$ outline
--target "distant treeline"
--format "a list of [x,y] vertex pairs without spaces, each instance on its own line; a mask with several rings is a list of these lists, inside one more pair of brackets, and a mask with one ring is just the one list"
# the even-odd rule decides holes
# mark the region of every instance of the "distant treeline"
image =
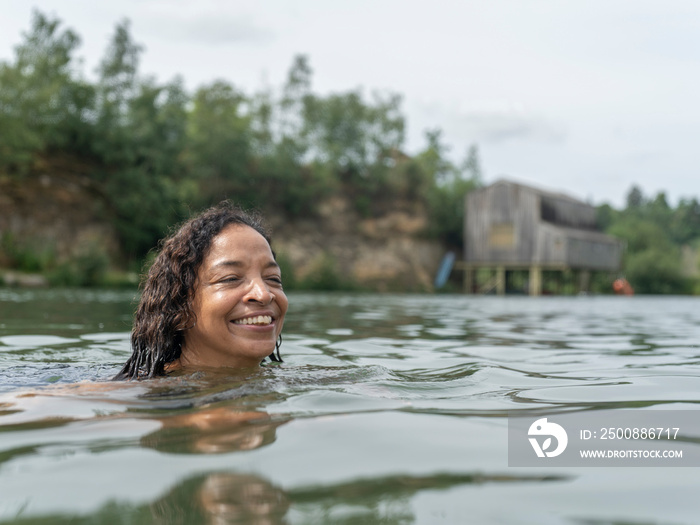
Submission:
[[[410,157],[403,153],[405,123],[399,95],[378,93],[366,98],[360,89],[326,95],[312,92],[312,72],[306,56],[296,56],[282,87],[246,94],[227,81],[215,81],[188,94],[180,77],[162,84],[138,71],[141,48],[131,37],[128,21],[118,24],[92,81],[86,78],[76,54],[81,39],[58,20],[35,11],[30,29],[16,48],[14,60],[0,64],[0,177],[24,182],[38,176],[37,168],[60,158],[62,167],[73,162],[105,204],[105,213],[119,234],[125,261],[136,267],[168,228],[194,211],[226,198],[292,219],[315,216],[318,204],[334,194],[349,197],[357,212],[364,217],[379,215],[398,200],[423,203],[431,221],[425,234],[442,240],[449,248],[461,249],[465,193],[481,184],[477,146],[470,145],[461,164],[450,161],[439,130],[427,131],[424,150]],[[634,186],[623,211],[605,205],[598,207],[600,228],[627,241],[624,273],[639,293],[699,293],[698,280],[688,277],[696,267],[683,253],[697,253],[700,243],[700,206],[696,200],[681,200],[675,209],[668,205],[663,193],[649,200]]]
[[598,207],[598,223],[605,231],[626,241],[624,260],[624,274],[638,293],[653,293],[700,294],[700,280],[697,276],[700,250],[700,204],[696,198],[680,200],[675,208],[670,206],[663,192],[658,193],[655,198],[646,198],[638,186],[633,186],[627,196],[626,208],[618,212],[607,204]]
[[394,199],[423,200],[432,220],[428,233],[460,246],[464,193],[479,182],[479,167],[477,146],[470,147],[462,166],[449,161],[438,130],[426,132],[426,149],[411,158],[402,153],[405,124],[397,94],[375,94],[368,99],[358,90],[321,96],[312,92],[312,71],[305,56],[296,56],[283,86],[252,94],[244,93],[223,79],[201,87],[188,94],[180,78],[162,84],[138,71],[141,48],[131,37],[128,21],[118,24],[93,81],[86,78],[75,55],[81,39],[58,20],[35,11],[31,26],[16,50],[14,61],[0,64],[0,176],[23,180],[36,176],[36,162],[68,157],[83,166],[93,188],[103,197],[120,236],[126,260],[139,261],[171,225],[193,211],[229,197],[244,206],[279,212],[290,218],[314,216],[318,203],[338,192],[350,197],[362,217],[380,213]]

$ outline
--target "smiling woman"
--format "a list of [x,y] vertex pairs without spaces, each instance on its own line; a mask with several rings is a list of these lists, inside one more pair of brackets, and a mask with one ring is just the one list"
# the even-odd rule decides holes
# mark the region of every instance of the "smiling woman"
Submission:
[[162,246],[144,281],[142,296],[135,317],[131,340],[132,354],[114,379],[153,378],[174,370],[226,367],[239,368],[258,366],[266,357],[280,362],[279,343],[288,302],[282,287],[281,273],[270,246],[270,238],[259,217],[225,202],[189,220],[162,242]]

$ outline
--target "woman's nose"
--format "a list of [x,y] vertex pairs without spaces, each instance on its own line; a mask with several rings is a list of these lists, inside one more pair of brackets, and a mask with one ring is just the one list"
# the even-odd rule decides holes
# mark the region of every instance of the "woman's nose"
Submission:
[[250,288],[247,293],[245,300],[248,301],[254,301],[263,304],[269,304],[272,300],[274,296],[270,291],[268,287],[262,278],[258,279],[254,279],[251,281]]

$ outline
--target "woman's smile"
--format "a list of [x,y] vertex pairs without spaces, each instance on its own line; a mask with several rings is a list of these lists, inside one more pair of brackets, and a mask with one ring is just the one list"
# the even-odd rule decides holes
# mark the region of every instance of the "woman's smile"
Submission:
[[232,321],[234,324],[241,325],[268,326],[273,322],[273,318],[269,315],[259,315],[248,317],[243,318]]

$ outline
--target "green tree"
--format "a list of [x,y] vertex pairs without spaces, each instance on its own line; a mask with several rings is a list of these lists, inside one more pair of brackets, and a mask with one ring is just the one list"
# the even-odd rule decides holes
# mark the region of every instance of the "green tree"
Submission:
[[72,30],[63,30],[59,20],[34,11],[30,31],[24,35],[24,40],[16,49],[16,60],[14,64],[3,63],[0,67],[0,163],[7,171],[18,174],[26,173],[29,165],[36,154],[52,149],[72,150],[84,148],[89,132],[85,129],[93,109],[94,92],[86,82],[74,79],[75,74],[74,53],[81,41]]
[[596,223],[598,227],[601,231],[607,231],[611,226],[617,219],[620,213],[609,204],[606,203],[601,205],[596,208]]
[[427,196],[431,219],[431,227],[428,233],[441,239],[453,248],[461,250],[463,246],[463,235],[465,211],[465,197],[468,192],[481,185],[481,170],[478,152],[478,148],[475,144],[470,146],[465,159],[461,165],[461,169],[454,165],[447,156],[448,148],[442,143],[440,130],[426,132],[427,148],[416,157],[432,183],[429,187]]
[[297,155],[303,156],[308,148],[306,135],[308,131],[305,121],[305,109],[309,104],[313,104],[314,98],[311,91],[313,71],[310,66],[308,59],[305,55],[297,55],[294,59],[293,63],[288,72],[286,81],[283,88],[278,110],[279,116],[279,141],[294,145],[293,149]]
[[139,88],[138,68],[142,46],[134,42],[129,29],[130,25],[128,21],[123,21],[116,26],[114,34],[98,67],[99,81],[97,85],[97,110],[96,135],[94,143],[94,151],[106,164],[130,162],[134,160],[135,153],[132,149],[134,143],[130,134],[129,114],[131,101],[136,98]]
[[188,138],[186,156],[189,171],[199,186],[199,192],[205,204],[210,204],[226,196],[233,197],[238,201],[249,205],[255,203],[257,181],[253,180],[250,167],[252,162],[251,142],[253,134],[250,117],[246,114],[247,98],[230,84],[218,81],[197,90],[192,101],[192,108],[188,115],[187,134]]
[[187,189],[182,157],[186,139],[186,110],[187,98],[179,78],[162,86],[148,81],[141,84],[135,97],[129,103],[125,128],[129,141],[124,149],[128,153],[111,172],[104,185],[117,216],[117,225],[129,259],[141,257],[154,245],[172,223],[182,218],[185,212],[183,199],[191,195]]
[[640,252],[629,254],[626,263],[626,274],[628,279],[638,293],[657,294],[677,294],[688,293],[690,289],[689,281],[682,276],[680,255],[677,249],[667,251],[654,247]]
[[645,198],[641,190],[637,185],[633,185],[630,190],[626,198],[627,208],[638,208],[642,206],[645,202]]
[[115,33],[98,68],[100,77],[97,87],[97,113],[93,151],[99,166],[93,172],[112,213],[127,260],[134,261],[144,256],[173,222],[179,220],[185,214],[185,200],[194,194],[187,179],[183,161],[183,154],[187,140],[187,106],[189,99],[179,78],[165,84],[159,84],[152,80],[144,80],[139,77],[138,66],[141,46],[135,43],[130,33],[128,20],[116,25]]
[[392,157],[401,147],[404,136],[404,119],[400,112],[400,97],[396,95],[383,95],[375,94],[371,102],[366,102],[359,90],[345,93],[329,95],[325,97],[310,96],[305,99],[304,119],[305,123],[304,136],[308,138],[310,156],[315,170],[333,175],[353,199],[356,207],[364,215],[374,214],[373,205],[380,206],[387,196],[387,177],[393,161]]
[[691,199],[681,199],[676,209],[673,214],[670,225],[670,233],[671,237],[676,243],[683,244],[688,244],[700,238],[700,204],[696,198]]
[[277,195],[283,195],[285,200],[284,209],[294,215],[312,211],[320,196],[339,188],[348,194],[362,213],[371,214],[373,203],[378,203],[387,193],[387,179],[395,153],[402,144],[404,133],[404,121],[400,111],[400,96],[374,94],[369,102],[359,90],[324,96],[314,95],[311,89],[313,73],[306,56],[296,56],[290,69],[278,103],[272,105],[270,95],[258,97],[252,127],[256,132],[256,151],[264,152],[256,166],[258,173],[277,188]]
[[26,173],[36,153],[42,149],[44,145],[43,138],[37,129],[33,127],[25,116],[25,108],[26,100],[22,100],[23,86],[26,82],[20,70],[3,62],[0,66],[0,168],[7,173],[19,175]]
[[469,146],[467,154],[462,166],[462,172],[467,175],[465,176],[477,185],[481,185],[482,171],[478,146],[475,143]]
[[624,264],[626,277],[638,293],[683,293],[687,291],[686,282],[682,275],[680,251],[679,247],[672,243],[663,227],[652,220],[628,214],[609,228],[608,233],[626,241],[627,247]]

